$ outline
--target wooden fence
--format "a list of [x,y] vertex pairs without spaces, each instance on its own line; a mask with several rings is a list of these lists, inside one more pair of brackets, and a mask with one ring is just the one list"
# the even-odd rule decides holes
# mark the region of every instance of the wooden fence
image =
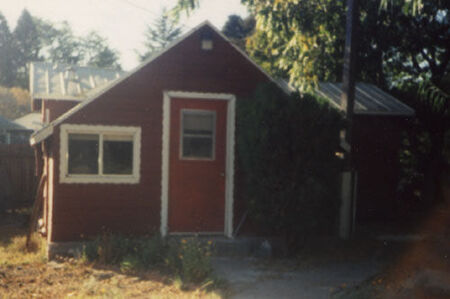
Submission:
[[34,197],[34,191],[37,179],[35,175],[35,163],[34,152],[28,144],[14,144],[8,145],[0,144],[0,213],[6,209],[13,209],[31,205]]

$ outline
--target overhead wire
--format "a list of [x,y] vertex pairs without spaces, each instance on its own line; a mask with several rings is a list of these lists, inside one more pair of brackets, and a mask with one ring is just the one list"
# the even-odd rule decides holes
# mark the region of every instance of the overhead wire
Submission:
[[[161,17],[158,14],[144,7],[133,2],[129,0],[115,0],[129,5],[134,8],[139,9],[152,15],[153,17],[157,18]],[[182,28],[185,29],[190,30],[194,28],[183,24],[181,24]]]

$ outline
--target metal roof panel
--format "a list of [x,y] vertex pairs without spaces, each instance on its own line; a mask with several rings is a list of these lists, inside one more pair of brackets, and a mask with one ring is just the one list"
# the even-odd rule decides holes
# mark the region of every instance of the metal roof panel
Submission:
[[94,88],[103,86],[124,75],[125,72],[112,69],[104,69],[93,67],[87,67],[63,64],[59,63],[57,64],[45,62],[33,62],[30,68],[30,92],[32,99],[42,98],[55,100],[72,98],[78,100],[84,100],[87,92]]
[[[388,115],[396,115],[411,116],[415,114],[414,110],[391,95],[372,84],[360,82],[355,83],[355,101],[354,112],[355,114]],[[342,84],[340,83],[320,82],[316,90],[317,93],[330,101],[335,106],[341,110],[341,104]]]
[[32,131],[36,131],[42,128],[43,126],[42,117],[41,113],[38,113],[34,112],[23,116],[14,120],[15,123],[27,129]]

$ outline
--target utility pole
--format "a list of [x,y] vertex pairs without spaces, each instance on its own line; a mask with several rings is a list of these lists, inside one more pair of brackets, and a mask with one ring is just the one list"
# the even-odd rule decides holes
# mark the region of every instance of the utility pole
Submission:
[[359,0],[347,0],[346,33],[343,72],[341,102],[341,106],[346,113],[346,128],[341,134],[341,146],[346,151],[344,161],[345,164],[341,179],[341,198],[340,217],[339,234],[342,239],[349,239],[354,229],[353,217],[355,204],[355,187],[356,175],[353,167],[352,138],[353,117],[354,111],[355,83],[355,61],[356,47],[355,43],[356,37],[355,31],[359,20]]

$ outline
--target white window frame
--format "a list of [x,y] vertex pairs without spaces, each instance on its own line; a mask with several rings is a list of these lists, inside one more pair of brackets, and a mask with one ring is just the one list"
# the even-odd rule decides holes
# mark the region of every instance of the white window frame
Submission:
[[[62,124],[60,128],[60,183],[101,183],[124,184],[138,184],[140,179],[141,141],[141,127],[114,126]],[[99,170],[99,174],[69,174],[68,171],[69,154],[68,147],[68,138],[69,134],[99,134],[99,155],[98,159]],[[133,167],[132,174],[103,174],[103,135],[121,135],[132,136],[133,146]]]
[[[217,120],[216,111],[212,110],[200,109],[180,109],[180,137],[179,158],[180,160],[199,161],[214,161],[216,154],[215,155],[216,147],[216,122]],[[185,114],[208,115],[212,115],[213,119],[213,127],[211,139],[212,143],[212,150],[211,157],[186,156],[183,155],[183,149],[185,133],[184,132],[184,116]],[[193,136],[196,137],[198,136]]]

